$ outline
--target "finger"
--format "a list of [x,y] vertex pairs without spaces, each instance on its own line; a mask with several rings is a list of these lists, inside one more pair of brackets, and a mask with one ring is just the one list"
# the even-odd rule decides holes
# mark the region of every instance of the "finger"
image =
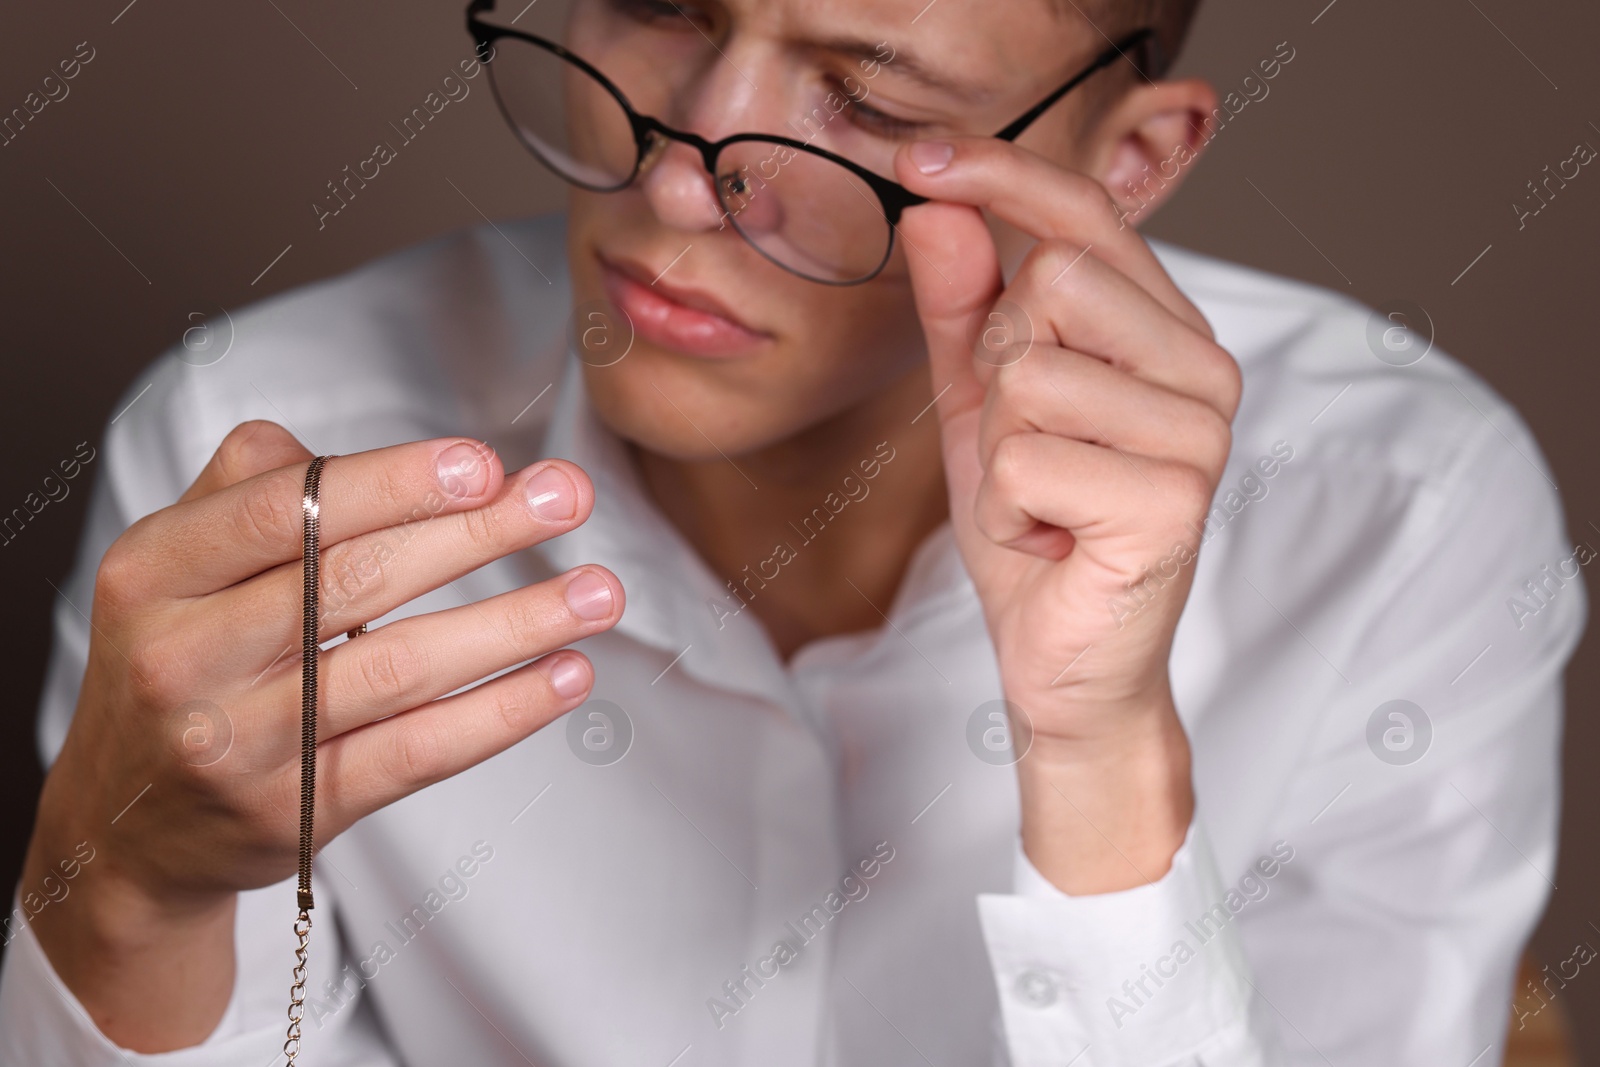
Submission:
[[583,702],[593,685],[593,667],[583,654],[564,649],[467,690],[332,738],[318,747],[330,812],[340,824],[351,822],[431,784],[460,773],[509,748]]
[[1230,421],[1237,409],[1242,379],[1235,359],[1207,334],[1198,333],[1129,276],[1070,240],[1050,239],[1033,246],[1003,297],[1027,313],[1025,329],[1035,342],[1044,341],[1104,359],[1121,370],[1177,392],[1201,399]]
[[1219,476],[1231,446],[1230,422],[1209,403],[1125,372],[1095,357],[1067,349],[1035,344],[1025,358],[996,370],[981,416],[978,449],[981,464],[987,469],[1000,442],[1016,433],[1041,432],[1060,435],[1119,452],[1182,460]]
[[1206,474],[1180,461],[1124,453],[1052,434],[1023,432],[1003,439],[996,449],[977,494],[974,521],[983,534],[999,545],[1031,551],[1024,539],[1038,536],[1038,523],[1071,531],[1080,545],[1089,544],[1092,550],[1117,545],[1138,549],[1140,558],[1156,547],[1166,547],[1205,511],[1212,493]]
[[290,464],[308,462],[313,456],[286,428],[267,420],[249,420],[235,426],[224,438],[205,467],[177,502],[182,503],[202,497],[261,473]]
[[[1133,279],[1192,328],[1211,338],[1209,323],[1175,285],[1137,230],[1124,226],[1111,196],[1094,178],[1067,169],[1025,148],[990,137],[958,136],[942,140],[953,149],[947,165],[925,174],[914,161],[924,150],[908,144],[895,154],[895,177],[910,190],[939,201],[976,205],[989,209],[996,217],[1039,239],[1067,237],[1089,248]],[[947,269],[947,259],[937,259],[939,269]]]
[[[613,626],[623,611],[623,589],[615,575],[601,566],[586,566],[542,582],[457,607],[401,619],[339,644],[324,652],[319,668],[327,698],[326,712],[319,717],[318,736],[322,741],[384,717],[408,711],[517,664],[541,656]],[[299,682],[297,671],[276,678],[264,691],[263,716],[280,723],[286,709],[293,709]]]
[[[319,642],[382,616],[425,593],[510,553],[531,547],[582,524],[593,510],[594,486],[578,466],[560,459],[535,463],[505,479],[494,499],[473,510],[433,516],[347,538],[324,549],[319,568]],[[294,666],[288,651],[301,647],[302,563],[296,559],[206,598],[197,607],[201,614],[195,632],[212,632],[216,626],[235,630],[226,648],[212,652],[219,669],[252,676],[281,659],[284,670]],[[250,628],[238,628],[229,622],[238,619],[257,620]]]
[[[303,558],[305,461],[280,466],[148,516],[135,535],[150,564],[141,571],[142,587],[134,593],[177,598],[203,595],[227,587],[277,565]],[[468,438],[452,437],[413,442],[334,457],[325,464],[320,487],[320,543],[325,547],[356,535],[411,520],[472,508],[495,495],[504,480],[501,465],[492,447]]]

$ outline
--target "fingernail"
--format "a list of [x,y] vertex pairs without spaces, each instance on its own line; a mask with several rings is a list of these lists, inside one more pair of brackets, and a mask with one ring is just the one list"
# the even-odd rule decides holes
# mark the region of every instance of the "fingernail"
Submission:
[[553,689],[564,699],[573,699],[583,694],[588,686],[587,674],[578,657],[569,655],[558,656],[548,670],[547,677]]
[[576,490],[571,480],[558,466],[550,465],[539,471],[528,480],[526,487],[527,501],[532,511],[541,519],[547,521],[562,521],[572,518],[575,513],[577,500]]
[[449,495],[458,499],[481,494],[487,487],[489,480],[489,465],[486,458],[475,446],[459,443],[444,450],[436,460],[436,474],[441,485]]
[[583,619],[593,621],[606,617],[612,609],[612,594],[609,584],[594,571],[584,571],[571,581],[566,589],[566,599],[573,613]]
[[909,152],[912,162],[922,174],[932,174],[944,169],[953,158],[954,146],[948,142],[936,141],[918,141],[911,145]]

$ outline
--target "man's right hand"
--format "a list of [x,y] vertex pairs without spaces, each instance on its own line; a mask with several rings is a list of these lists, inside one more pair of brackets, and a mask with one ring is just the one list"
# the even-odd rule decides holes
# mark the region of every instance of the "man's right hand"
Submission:
[[[85,840],[97,851],[67,899],[38,912],[32,927],[57,972],[108,1038],[127,1048],[154,1053],[196,1044],[215,1029],[233,988],[233,912],[238,892],[283,881],[296,871],[300,777],[301,625],[304,479],[312,454],[276,423],[255,420],[236,426],[179,501],[135,522],[109,547],[96,573],[90,646],[80,697],[63,748],[47,776],[21,882],[24,894]],[[325,651],[321,656],[315,829],[318,848],[372,811],[500,753],[584,701],[594,678],[588,658],[563,646],[612,626],[623,611],[621,582],[602,566],[587,566],[474,603],[401,619]],[[439,438],[333,457],[321,474],[321,642],[335,637],[500,557],[573,529],[591,514],[593,487],[580,468],[561,460],[541,461],[509,476],[487,444],[463,438]],[[444,695],[534,656],[541,658],[464,692]]]

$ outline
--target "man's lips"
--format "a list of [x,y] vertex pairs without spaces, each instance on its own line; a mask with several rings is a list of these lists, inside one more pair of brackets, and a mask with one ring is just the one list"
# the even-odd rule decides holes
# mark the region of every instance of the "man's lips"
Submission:
[[644,264],[624,258],[612,258],[596,254],[607,295],[630,319],[636,332],[652,343],[696,356],[723,357],[744,354],[771,340],[771,335],[746,326],[723,303],[705,291],[670,284]]

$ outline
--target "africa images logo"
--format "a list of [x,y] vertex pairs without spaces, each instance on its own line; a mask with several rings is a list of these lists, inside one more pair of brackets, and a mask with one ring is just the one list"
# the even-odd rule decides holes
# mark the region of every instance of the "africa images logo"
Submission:
[[788,921],[783,925],[788,936],[775,941],[769,954],[758,960],[753,967],[747,964],[732,978],[722,984],[723,997],[708,997],[706,1004],[716,1028],[722,1031],[729,1019],[744,1009],[758,992],[799,958],[807,945],[821,935],[830,922],[850,903],[864,900],[870,891],[869,883],[897,854],[886,840],[875,844],[872,855],[860,861],[816,904],[796,921]]

